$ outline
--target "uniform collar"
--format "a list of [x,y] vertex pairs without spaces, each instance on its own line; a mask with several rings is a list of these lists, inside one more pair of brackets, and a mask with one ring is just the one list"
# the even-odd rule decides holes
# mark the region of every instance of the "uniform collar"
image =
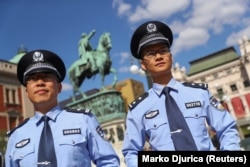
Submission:
[[177,85],[178,83],[173,77],[166,86],[161,85],[157,83],[153,83],[153,84],[152,88],[155,93],[159,96],[162,94],[163,90],[165,87],[169,87],[174,90],[177,91],[178,91],[178,87]]
[[[46,113],[46,117],[47,115],[51,120],[55,121],[57,116],[61,111],[61,109],[59,105],[56,106]],[[39,122],[42,116],[44,116],[44,114],[40,113],[42,112],[36,111],[35,114],[35,116],[34,116],[37,121],[37,124]]]

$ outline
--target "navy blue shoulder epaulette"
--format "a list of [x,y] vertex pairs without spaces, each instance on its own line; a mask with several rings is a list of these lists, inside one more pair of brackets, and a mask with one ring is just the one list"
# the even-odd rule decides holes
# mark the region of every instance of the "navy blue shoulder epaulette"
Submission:
[[147,92],[146,92],[137,98],[132,102],[128,105],[130,111],[134,108],[142,101],[147,97],[148,97],[149,93]]
[[68,112],[79,113],[88,114],[92,111],[89,109],[74,109],[66,107],[67,108],[63,108]]
[[208,84],[204,83],[195,83],[183,82],[185,83],[181,83],[185,86],[196,88],[200,88],[206,90],[208,89]]
[[27,123],[30,118],[26,118],[26,119],[14,128],[11,130],[7,132],[7,136],[10,137],[13,132],[17,129],[24,125],[26,123]]

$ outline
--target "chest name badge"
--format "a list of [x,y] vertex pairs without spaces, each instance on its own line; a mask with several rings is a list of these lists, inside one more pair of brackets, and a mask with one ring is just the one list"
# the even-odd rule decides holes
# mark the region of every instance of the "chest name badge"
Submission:
[[25,146],[29,143],[30,143],[30,139],[24,139],[20,141],[21,142],[16,143],[15,147],[17,148],[21,148]]
[[145,115],[146,120],[147,119],[151,119],[158,115],[159,113],[159,111],[157,110],[153,111],[151,111]]
[[186,108],[192,108],[201,107],[202,106],[200,101],[197,101],[193,102],[185,103]]
[[81,134],[81,129],[79,128],[75,128],[77,129],[67,129],[63,130],[63,135],[70,135],[77,134]]

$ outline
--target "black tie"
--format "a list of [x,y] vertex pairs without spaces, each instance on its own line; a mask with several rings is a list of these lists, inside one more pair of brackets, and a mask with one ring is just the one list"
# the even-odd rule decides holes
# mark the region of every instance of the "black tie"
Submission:
[[184,117],[172,96],[170,96],[170,92],[171,88],[167,87],[165,87],[163,91],[166,97],[165,102],[167,115],[172,138],[174,145],[176,151],[193,151],[197,150],[197,148],[191,133]]
[[38,167],[45,167],[43,166],[50,167],[57,167],[57,163],[55,151],[54,146],[53,137],[51,131],[51,129],[48,122],[49,122],[50,118],[46,116],[44,116],[40,119],[43,121],[44,121],[44,126],[40,139],[38,155]]

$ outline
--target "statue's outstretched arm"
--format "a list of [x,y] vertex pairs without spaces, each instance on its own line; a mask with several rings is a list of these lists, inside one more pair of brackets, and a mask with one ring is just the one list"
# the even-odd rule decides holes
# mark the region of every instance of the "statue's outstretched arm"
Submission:
[[93,29],[88,36],[89,40],[95,33],[96,31],[97,30]]

